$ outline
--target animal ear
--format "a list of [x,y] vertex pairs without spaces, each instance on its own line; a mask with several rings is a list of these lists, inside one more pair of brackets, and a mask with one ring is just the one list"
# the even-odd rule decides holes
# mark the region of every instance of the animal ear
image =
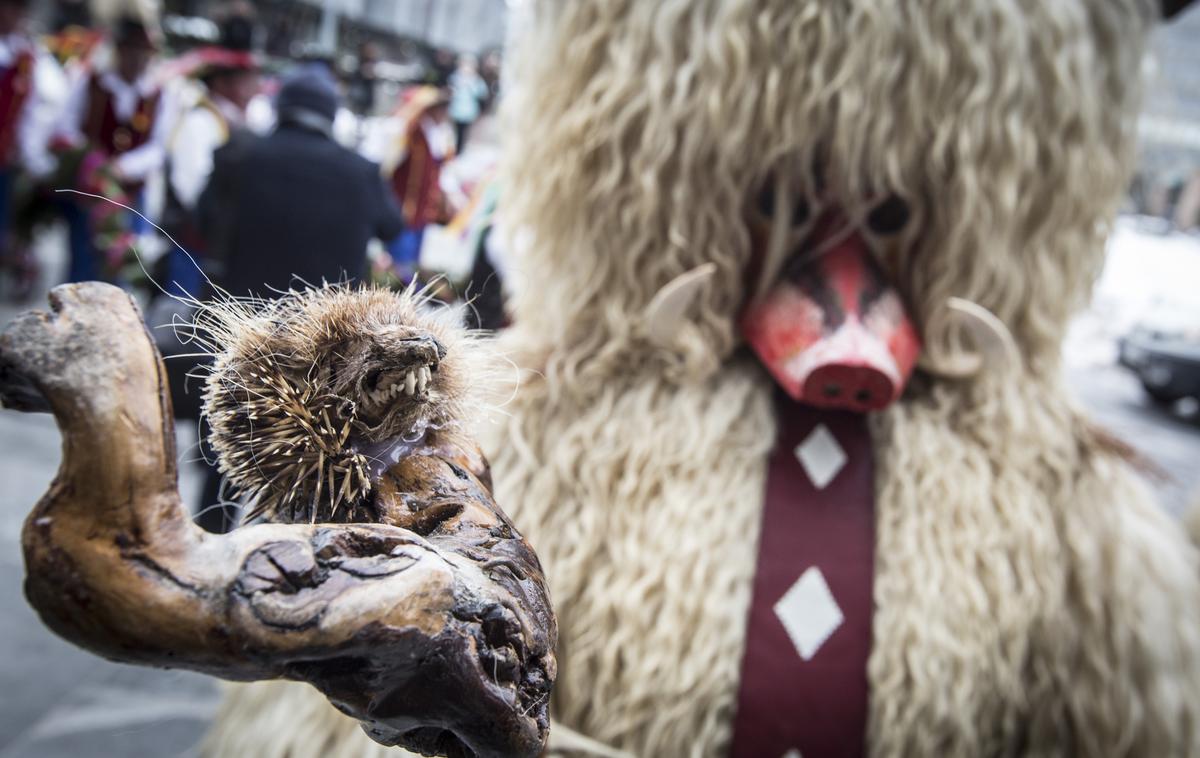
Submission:
[[665,348],[671,346],[676,335],[684,324],[684,315],[702,288],[715,273],[717,268],[714,263],[708,262],[673,279],[658,291],[646,308],[643,316],[648,337],[657,345]]
[[1193,3],[1195,0],[1160,0],[1160,4],[1164,20],[1169,19],[1180,13]]

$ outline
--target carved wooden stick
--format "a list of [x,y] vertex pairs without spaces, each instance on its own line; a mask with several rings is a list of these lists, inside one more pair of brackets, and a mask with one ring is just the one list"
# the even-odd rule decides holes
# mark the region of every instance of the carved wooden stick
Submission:
[[312,683],[380,743],[446,756],[538,755],[547,737],[549,692],[555,676],[555,626],[538,561],[532,550],[495,505],[468,452],[404,457],[383,474],[375,500],[392,525],[259,524],[216,537],[191,525],[178,497],[173,428],[164,369],[132,300],[116,287],[89,283],[58,287],[49,295],[53,313],[30,312],[15,320],[0,337],[0,403],[37,411],[40,397],[49,405],[63,434],[63,459],[57,478],[26,521],[23,537],[28,599],[56,634],[109,659],[146,665],[186,668],[237,681],[284,677]]

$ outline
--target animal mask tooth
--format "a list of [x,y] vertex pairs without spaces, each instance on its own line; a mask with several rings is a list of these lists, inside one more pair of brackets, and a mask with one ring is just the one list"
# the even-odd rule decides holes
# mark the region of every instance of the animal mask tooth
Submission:
[[405,384],[406,391],[409,396],[413,395],[416,385],[416,378],[413,372],[411,371],[406,375]]
[[428,382],[426,375],[425,370],[426,369],[422,368],[418,370],[418,379],[417,381],[418,391],[423,392],[425,391]]

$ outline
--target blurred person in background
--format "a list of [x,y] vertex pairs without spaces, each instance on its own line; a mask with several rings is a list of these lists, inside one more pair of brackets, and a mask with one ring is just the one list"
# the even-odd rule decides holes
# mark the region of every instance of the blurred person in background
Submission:
[[[37,177],[46,175],[54,167],[38,127],[38,98],[36,72],[39,61],[39,52],[35,42],[23,29],[28,9],[28,0],[0,0],[0,265],[11,280],[13,295],[19,299],[28,295],[36,278],[37,267],[26,246],[15,242],[11,233],[14,207],[15,184],[21,170]],[[51,65],[49,60],[40,65]]]
[[247,108],[260,90],[260,64],[252,50],[254,23],[248,11],[240,8],[222,22],[220,43],[196,52],[197,67],[193,73],[203,85],[203,92],[193,105],[183,112],[171,137],[168,149],[166,206],[163,224],[172,237],[190,253],[191,257],[174,245],[166,252],[162,283],[171,294],[199,297],[202,293],[203,276],[204,238],[194,219],[196,205],[212,171],[215,151],[229,140],[232,133],[245,127]]
[[487,98],[483,105],[484,111],[489,111],[493,109],[500,93],[501,81],[502,56],[500,50],[492,50],[483,57],[480,67],[480,74],[486,84],[488,91]]
[[1189,231],[1200,227],[1200,169],[1193,171],[1184,184],[1177,200],[1173,221],[1176,228],[1183,231]]
[[392,188],[403,215],[404,231],[389,247],[395,271],[402,281],[410,281],[417,269],[426,226],[432,223],[441,223],[447,220],[449,211],[440,183],[441,168],[455,156],[455,134],[448,115],[448,101],[443,92],[433,87],[419,86],[407,91],[398,117],[404,126],[389,165],[394,166],[389,172]]
[[439,88],[446,87],[455,69],[456,63],[455,53],[443,47],[435,50],[426,72],[424,83]]
[[464,55],[459,58],[457,70],[450,76],[449,87],[450,91],[449,116],[454,124],[456,139],[456,152],[461,153],[465,146],[465,141],[471,127],[480,116],[483,105],[488,95],[487,84],[477,71],[477,64],[474,56]]
[[360,116],[369,116],[374,113],[378,80],[375,69],[380,57],[379,46],[372,42],[364,42],[360,47],[355,69],[346,80],[346,100],[351,111]]
[[270,135],[239,134],[215,153],[211,178],[198,203],[197,218],[214,264],[213,280],[232,295],[269,295],[303,282],[362,280],[368,272],[366,246],[373,237],[385,241],[396,237],[403,227],[399,211],[380,178],[378,165],[337,144],[330,136],[340,100],[333,77],[322,67],[306,66],[283,83],[276,101],[278,124]]
[[[205,234],[213,282],[231,295],[268,297],[294,287],[339,281],[365,281],[368,273],[367,246],[371,239],[391,240],[403,229],[400,213],[382,180],[378,165],[337,144],[332,137],[333,123],[340,104],[336,83],[326,67],[309,65],[286,79],[276,98],[277,126],[268,136],[241,132],[215,152],[212,173],[197,205],[198,224]],[[197,523],[211,531],[226,531],[236,523],[236,505],[221,502],[219,474],[211,467],[205,481]]]
[[259,62],[252,51],[254,32],[252,11],[244,5],[235,5],[221,23],[219,44],[194,50],[182,68],[199,81],[201,87],[193,102],[183,109],[168,144],[165,205],[161,224],[173,242],[154,266],[157,287],[152,287],[145,317],[165,362],[175,418],[201,422],[200,382],[188,376],[198,367],[194,344],[178,335],[172,325],[193,322],[193,300],[204,295],[204,273],[208,266],[205,239],[195,217],[196,206],[213,169],[214,153],[245,125],[247,107],[260,90]]
[[[54,138],[64,169],[75,178],[75,188],[137,207],[145,179],[163,167],[171,109],[149,71],[158,47],[146,22],[133,16],[120,18],[113,29],[114,65],[108,69],[92,71],[76,80]],[[143,230],[144,222],[112,205],[75,197],[63,201],[63,210],[69,226],[71,258],[67,281],[80,281],[100,278],[115,279],[132,235]]]

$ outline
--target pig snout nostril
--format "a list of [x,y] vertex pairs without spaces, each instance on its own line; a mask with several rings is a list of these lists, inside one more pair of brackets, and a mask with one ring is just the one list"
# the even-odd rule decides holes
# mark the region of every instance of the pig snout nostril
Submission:
[[865,405],[870,403],[872,399],[872,394],[869,390],[864,389],[857,391],[854,396],[856,401]]
[[823,394],[829,398],[835,398],[841,395],[841,387],[836,384],[826,384],[823,389]]

